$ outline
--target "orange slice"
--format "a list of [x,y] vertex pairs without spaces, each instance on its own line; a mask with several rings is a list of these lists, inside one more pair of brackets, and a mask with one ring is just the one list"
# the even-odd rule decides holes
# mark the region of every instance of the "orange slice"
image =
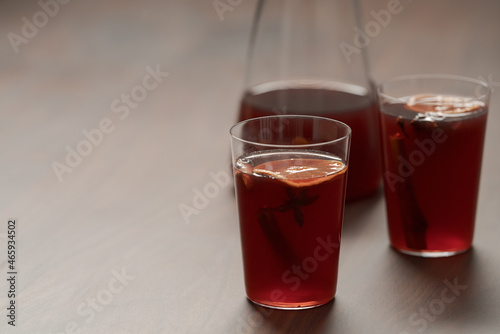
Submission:
[[295,145],[304,145],[309,144],[309,141],[303,137],[301,136],[297,136],[299,137],[295,137],[292,141],[292,144]]
[[271,177],[277,179],[282,180],[283,182],[295,187],[303,187],[318,184],[339,175],[343,174],[347,170],[346,166],[343,162],[336,160],[310,159],[299,158],[290,158],[292,159],[275,160],[260,164],[253,169],[253,174]]
[[469,97],[426,94],[424,95],[419,95],[413,96],[407,101],[406,108],[413,111],[421,113],[432,112],[437,112],[445,114],[457,114],[471,112],[485,106],[482,102],[473,99]]

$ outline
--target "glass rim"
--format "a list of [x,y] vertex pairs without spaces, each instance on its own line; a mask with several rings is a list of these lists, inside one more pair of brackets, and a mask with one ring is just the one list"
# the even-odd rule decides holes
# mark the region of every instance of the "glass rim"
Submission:
[[[239,141],[244,143],[275,148],[307,148],[316,147],[329,144],[333,144],[347,139],[351,136],[352,130],[348,125],[340,121],[333,119],[325,117],[310,115],[287,114],[285,115],[275,115],[259,117],[253,118],[238,122],[236,124],[232,125],[229,131],[231,138]],[[296,118],[311,119],[311,120],[315,119],[325,121],[332,123],[332,122],[345,129],[346,129],[347,133],[343,135],[338,138],[331,140],[326,140],[321,142],[310,144],[272,144],[262,143],[255,141],[244,139],[234,134],[234,130],[238,127],[245,126],[243,125],[252,122],[259,121],[265,119],[274,119],[292,118]]]
[[[381,82],[377,86],[377,94],[382,97],[386,99],[397,100],[401,100],[403,97],[396,97],[389,94],[383,92],[382,88],[387,85],[405,81],[408,82],[412,80],[447,80],[465,83],[472,84],[476,85],[476,89],[474,93],[474,97],[481,101],[488,101],[491,95],[491,90],[490,85],[486,82],[482,80],[464,76],[448,74],[437,74],[429,73],[427,74],[411,74],[398,76],[390,78]],[[481,87],[485,89],[485,92],[479,96],[477,87]]]

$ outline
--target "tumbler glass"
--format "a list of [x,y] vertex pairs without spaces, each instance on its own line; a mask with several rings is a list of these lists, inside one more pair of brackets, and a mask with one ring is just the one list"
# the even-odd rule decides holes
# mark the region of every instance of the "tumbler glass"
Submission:
[[249,299],[254,303],[274,308],[295,309],[315,307],[326,303],[333,299],[336,291],[338,262],[342,227],[351,129],[341,122],[326,118],[311,116],[288,115],[256,118],[238,123],[231,128],[232,157],[241,236],[246,292]]
[[393,247],[404,253],[425,257],[449,256],[466,251],[471,247],[474,229],[483,149],[490,91],[486,83],[478,80],[455,76],[430,74],[399,77],[380,84],[379,91],[384,170],[383,175],[390,240]]

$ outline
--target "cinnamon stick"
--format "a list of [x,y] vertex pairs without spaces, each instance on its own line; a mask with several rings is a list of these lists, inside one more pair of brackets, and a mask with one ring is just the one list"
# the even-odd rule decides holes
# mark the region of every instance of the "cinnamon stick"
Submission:
[[[413,182],[410,174],[403,183],[396,183],[395,187],[400,206],[401,217],[403,226],[403,231],[408,248],[419,250],[427,249],[426,232],[428,225],[427,221],[421,210],[416,197]],[[404,127],[403,119],[398,117],[397,123],[401,128],[404,135],[398,133],[390,138],[393,154],[396,162],[398,157],[401,157],[408,161],[408,156],[405,147],[405,141],[409,136]]]

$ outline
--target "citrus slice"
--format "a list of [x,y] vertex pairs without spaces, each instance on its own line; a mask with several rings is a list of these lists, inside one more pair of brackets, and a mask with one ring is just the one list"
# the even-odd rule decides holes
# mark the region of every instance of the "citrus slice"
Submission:
[[253,174],[275,178],[295,187],[301,187],[313,185],[321,183],[345,172],[347,168],[345,164],[338,160],[309,159],[299,158],[291,158],[289,159],[276,160],[263,163],[257,166],[253,170]]
[[484,107],[483,103],[474,99],[469,97],[425,94],[421,95],[416,95],[411,97],[406,104],[407,109],[420,113],[432,112],[446,114],[458,114],[471,112]]
[[292,140],[292,144],[295,145],[304,145],[309,144],[309,141],[303,137],[301,136],[297,136]]

